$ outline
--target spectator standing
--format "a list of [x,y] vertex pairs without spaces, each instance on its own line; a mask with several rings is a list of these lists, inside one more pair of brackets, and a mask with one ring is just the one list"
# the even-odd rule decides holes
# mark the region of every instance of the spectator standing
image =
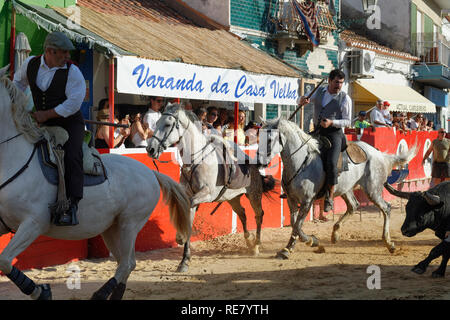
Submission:
[[206,117],[207,113],[207,110],[204,108],[201,107],[196,109],[195,108],[194,112],[199,120],[201,124],[201,129],[203,134],[204,133],[205,135],[207,128],[205,122]]
[[410,129],[416,131],[418,131],[423,120],[423,115],[421,114],[417,114],[414,118],[410,120]]
[[133,142],[134,147],[147,147],[147,140],[149,132],[150,129],[146,126],[148,125],[142,123],[141,115],[142,114],[138,113],[134,116],[133,122],[131,128],[131,134],[130,132],[131,140],[132,144]]
[[377,102],[375,108],[371,111],[370,115],[370,119],[371,123],[374,127],[389,127],[389,124],[386,123],[386,121],[383,110],[384,108],[383,104],[383,100],[377,100]]
[[154,96],[150,97],[150,105],[148,110],[143,119],[143,124],[149,129],[148,138],[152,137],[154,132],[156,129],[156,123],[159,119],[161,117],[161,113],[160,111],[162,108],[164,100],[162,97],[152,97]]
[[432,141],[430,148],[425,153],[422,163],[423,164],[430,154],[433,151],[432,176],[432,186],[439,184],[441,182],[450,180],[450,140],[445,137],[446,133],[444,128],[438,129],[438,138]]
[[392,118],[390,113],[388,109],[390,105],[391,104],[387,101],[384,101],[383,104],[382,112],[384,116],[385,120],[385,123],[389,125],[390,126],[392,126]]

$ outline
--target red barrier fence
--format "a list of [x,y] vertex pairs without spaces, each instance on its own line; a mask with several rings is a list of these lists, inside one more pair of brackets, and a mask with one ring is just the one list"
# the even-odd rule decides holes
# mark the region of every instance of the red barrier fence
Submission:
[[[396,153],[403,147],[412,148],[417,138],[418,148],[418,154],[409,164],[409,174],[403,187],[406,191],[428,188],[431,168],[422,167],[421,162],[427,146],[437,137],[437,132],[411,132],[404,135],[389,128],[377,128],[375,132],[366,128],[362,134],[357,134],[355,130],[350,129],[346,133],[349,141],[361,140],[366,142],[383,152]],[[100,236],[88,240],[78,241],[68,241],[52,239],[47,237],[40,237],[28,248],[14,260],[14,264],[20,269],[41,268],[46,266],[66,263],[73,260],[92,258],[105,257],[109,254]],[[200,204],[194,223],[193,241],[208,239],[234,232],[242,232],[241,224],[228,203],[223,203],[212,217],[210,213],[217,204]],[[176,246],[175,239],[175,230],[170,223],[167,207],[160,201],[147,223],[138,235],[136,246],[136,251],[145,251]],[[263,208],[264,212],[263,227],[278,227],[290,225],[290,216],[286,200],[279,199],[280,189],[279,184],[272,199],[263,198]],[[143,149],[127,149],[123,150],[114,149],[110,152],[119,153],[137,160],[155,170],[154,164]],[[175,162],[164,163],[157,162],[159,171],[167,175],[179,182],[179,165]],[[247,213],[248,228],[253,231],[256,227],[253,211],[247,199],[243,196],[241,201]],[[281,165],[280,158],[276,157],[266,170],[266,174],[272,174],[276,179],[281,180]],[[345,211],[345,203],[338,197],[335,203],[335,213],[341,213]],[[4,248],[13,236],[8,234],[0,237],[0,251]],[[174,150],[163,153],[161,160],[165,161],[175,159]],[[358,189],[354,191],[362,205],[366,205],[368,201]],[[385,199],[389,201],[393,197],[385,191]],[[255,148],[247,148],[250,155],[254,155]]]

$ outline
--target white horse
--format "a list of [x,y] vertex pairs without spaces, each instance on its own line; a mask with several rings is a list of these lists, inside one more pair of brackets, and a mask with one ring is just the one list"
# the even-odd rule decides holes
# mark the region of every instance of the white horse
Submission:
[[[318,246],[318,239],[314,236],[307,236],[302,230],[302,225],[309,211],[314,200],[318,198],[325,181],[325,174],[319,149],[319,141],[302,131],[294,122],[277,119],[265,123],[262,128],[258,150],[258,160],[263,164],[268,164],[271,158],[280,152],[284,167],[282,177],[282,185],[287,197],[291,218],[292,233],[287,247],[280,251],[277,256],[278,258],[287,259],[294,248],[297,237],[308,245]],[[386,246],[391,253],[395,250],[394,244],[391,240],[389,227],[390,209],[391,205],[382,198],[383,185],[394,166],[408,163],[416,154],[416,146],[398,155],[389,154],[381,152],[364,142],[355,142],[367,153],[367,160],[361,164],[348,163],[348,171],[342,172],[339,176],[334,196],[342,196],[347,206],[347,211],[333,227],[332,242],[338,241],[339,237],[338,231],[345,220],[358,208],[359,204],[354,195],[353,188],[359,184],[372,202],[382,211],[384,218],[384,225],[382,237]]]
[[[49,204],[55,201],[58,188],[48,183],[43,174],[33,144],[39,137],[39,129],[33,123],[29,114],[25,111],[26,97],[7,77],[7,67],[0,69],[0,116],[2,123],[0,130],[0,235],[16,229],[14,236],[0,255],[0,270],[5,274],[26,294],[35,299],[51,299],[51,291],[49,285],[37,285],[19,270],[11,265],[12,260],[23,251],[40,235],[59,239],[74,240],[86,239],[101,234],[108,248],[118,263],[115,275],[91,297],[95,299],[121,299],[124,293],[128,277],[136,265],[135,256],[135,243],[137,235],[147,221],[159,201],[161,190],[169,206],[171,219],[178,232],[186,239],[190,237],[189,199],[177,183],[167,176],[153,171],[138,161],[118,155],[108,154],[101,157],[107,172],[107,180],[98,186],[84,187],[84,197],[79,203],[78,215],[79,224],[75,226],[56,226],[50,223]],[[24,165],[29,158],[28,168]],[[17,176],[22,167],[23,172]]]
[[[217,135],[212,134],[208,136],[203,134],[199,120],[193,112],[184,110],[176,103],[166,109],[157,123],[157,127],[152,137],[148,142],[147,152],[150,157],[157,159],[166,148],[175,144],[182,155],[183,163],[181,173],[180,182],[186,189],[191,199],[192,214],[191,219],[193,220],[199,204],[210,202],[228,202],[237,214],[243,226],[244,234],[248,247],[252,249],[256,256],[259,252],[261,228],[264,213],[261,205],[262,195],[271,191],[274,186],[274,180],[267,181],[259,172],[259,166],[250,162],[254,161],[231,141],[227,141]],[[233,189],[224,187],[223,181],[218,181],[221,160],[216,152],[217,149],[226,153],[225,162],[229,162],[237,159],[239,163],[249,170],[251,178],[251,183],[244,187]],[[249,200],[254,211],[257,226],[255,242],[251,241],[250,234],[247,229],[245,210],[240,203],[240,198],[244,193]],[[183,260],[178,270],[183,272],[187,270],[190,257],[189,240],[185,243]]]

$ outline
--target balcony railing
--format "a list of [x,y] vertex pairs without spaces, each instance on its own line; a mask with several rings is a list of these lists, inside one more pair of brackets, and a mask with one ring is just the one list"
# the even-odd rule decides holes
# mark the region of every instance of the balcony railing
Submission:
[[450,47],[448,43],[444,40],[427,41],[425,37],[418,37],[417,41],[413,44],[413,54],[420,58],[420,62],[428,64],[440,64],[450,68]]
[[[277,11],[278,13],[275,18],[277,27],[276,33],[284,33],[288,34],[292,37],[306,37],[306,33],[303,27],[302,23],[295,10],[293,5],[292,0],[288,1],[279,1],[279,7]],[[317,18],[317,26],[318,26],[321,39],[325,39],[332,31],[337,29],[336,25],[325,1],[320,0],[316,2]],[[293,0],[300,3],[305,1],[304,0]]]

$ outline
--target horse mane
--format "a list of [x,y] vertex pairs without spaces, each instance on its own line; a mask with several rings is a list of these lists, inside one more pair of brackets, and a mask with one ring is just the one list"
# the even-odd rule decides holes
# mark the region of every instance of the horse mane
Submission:
[[320,153],[319,146],[319,141],[303,131],[303,130],[299,128],[297,124],[291,121],[285,120],[267,120],[268,125],[275,125],[277,121],[279,121],[278,125],[278,129],[282,130],[285,129],[289,132],[295,133],[295,136],[287,134],[285,136],[288,141],[293,142],[296,140],[296,136],[301,139],[302,143],[306,143],[310,152],[315,152]]
[[35,143],[41,139],[44,135],[42,129],[39,128],[33,120],[29,113],[26,109],[28,98],[26,94],[15,85],[9,78],[7,74],[3,74],[0,78],[0,83],[3,84],[9,95],[11,102],[11,112],[14,123],[19,133],[22,133],[26,139],[31,143]]

